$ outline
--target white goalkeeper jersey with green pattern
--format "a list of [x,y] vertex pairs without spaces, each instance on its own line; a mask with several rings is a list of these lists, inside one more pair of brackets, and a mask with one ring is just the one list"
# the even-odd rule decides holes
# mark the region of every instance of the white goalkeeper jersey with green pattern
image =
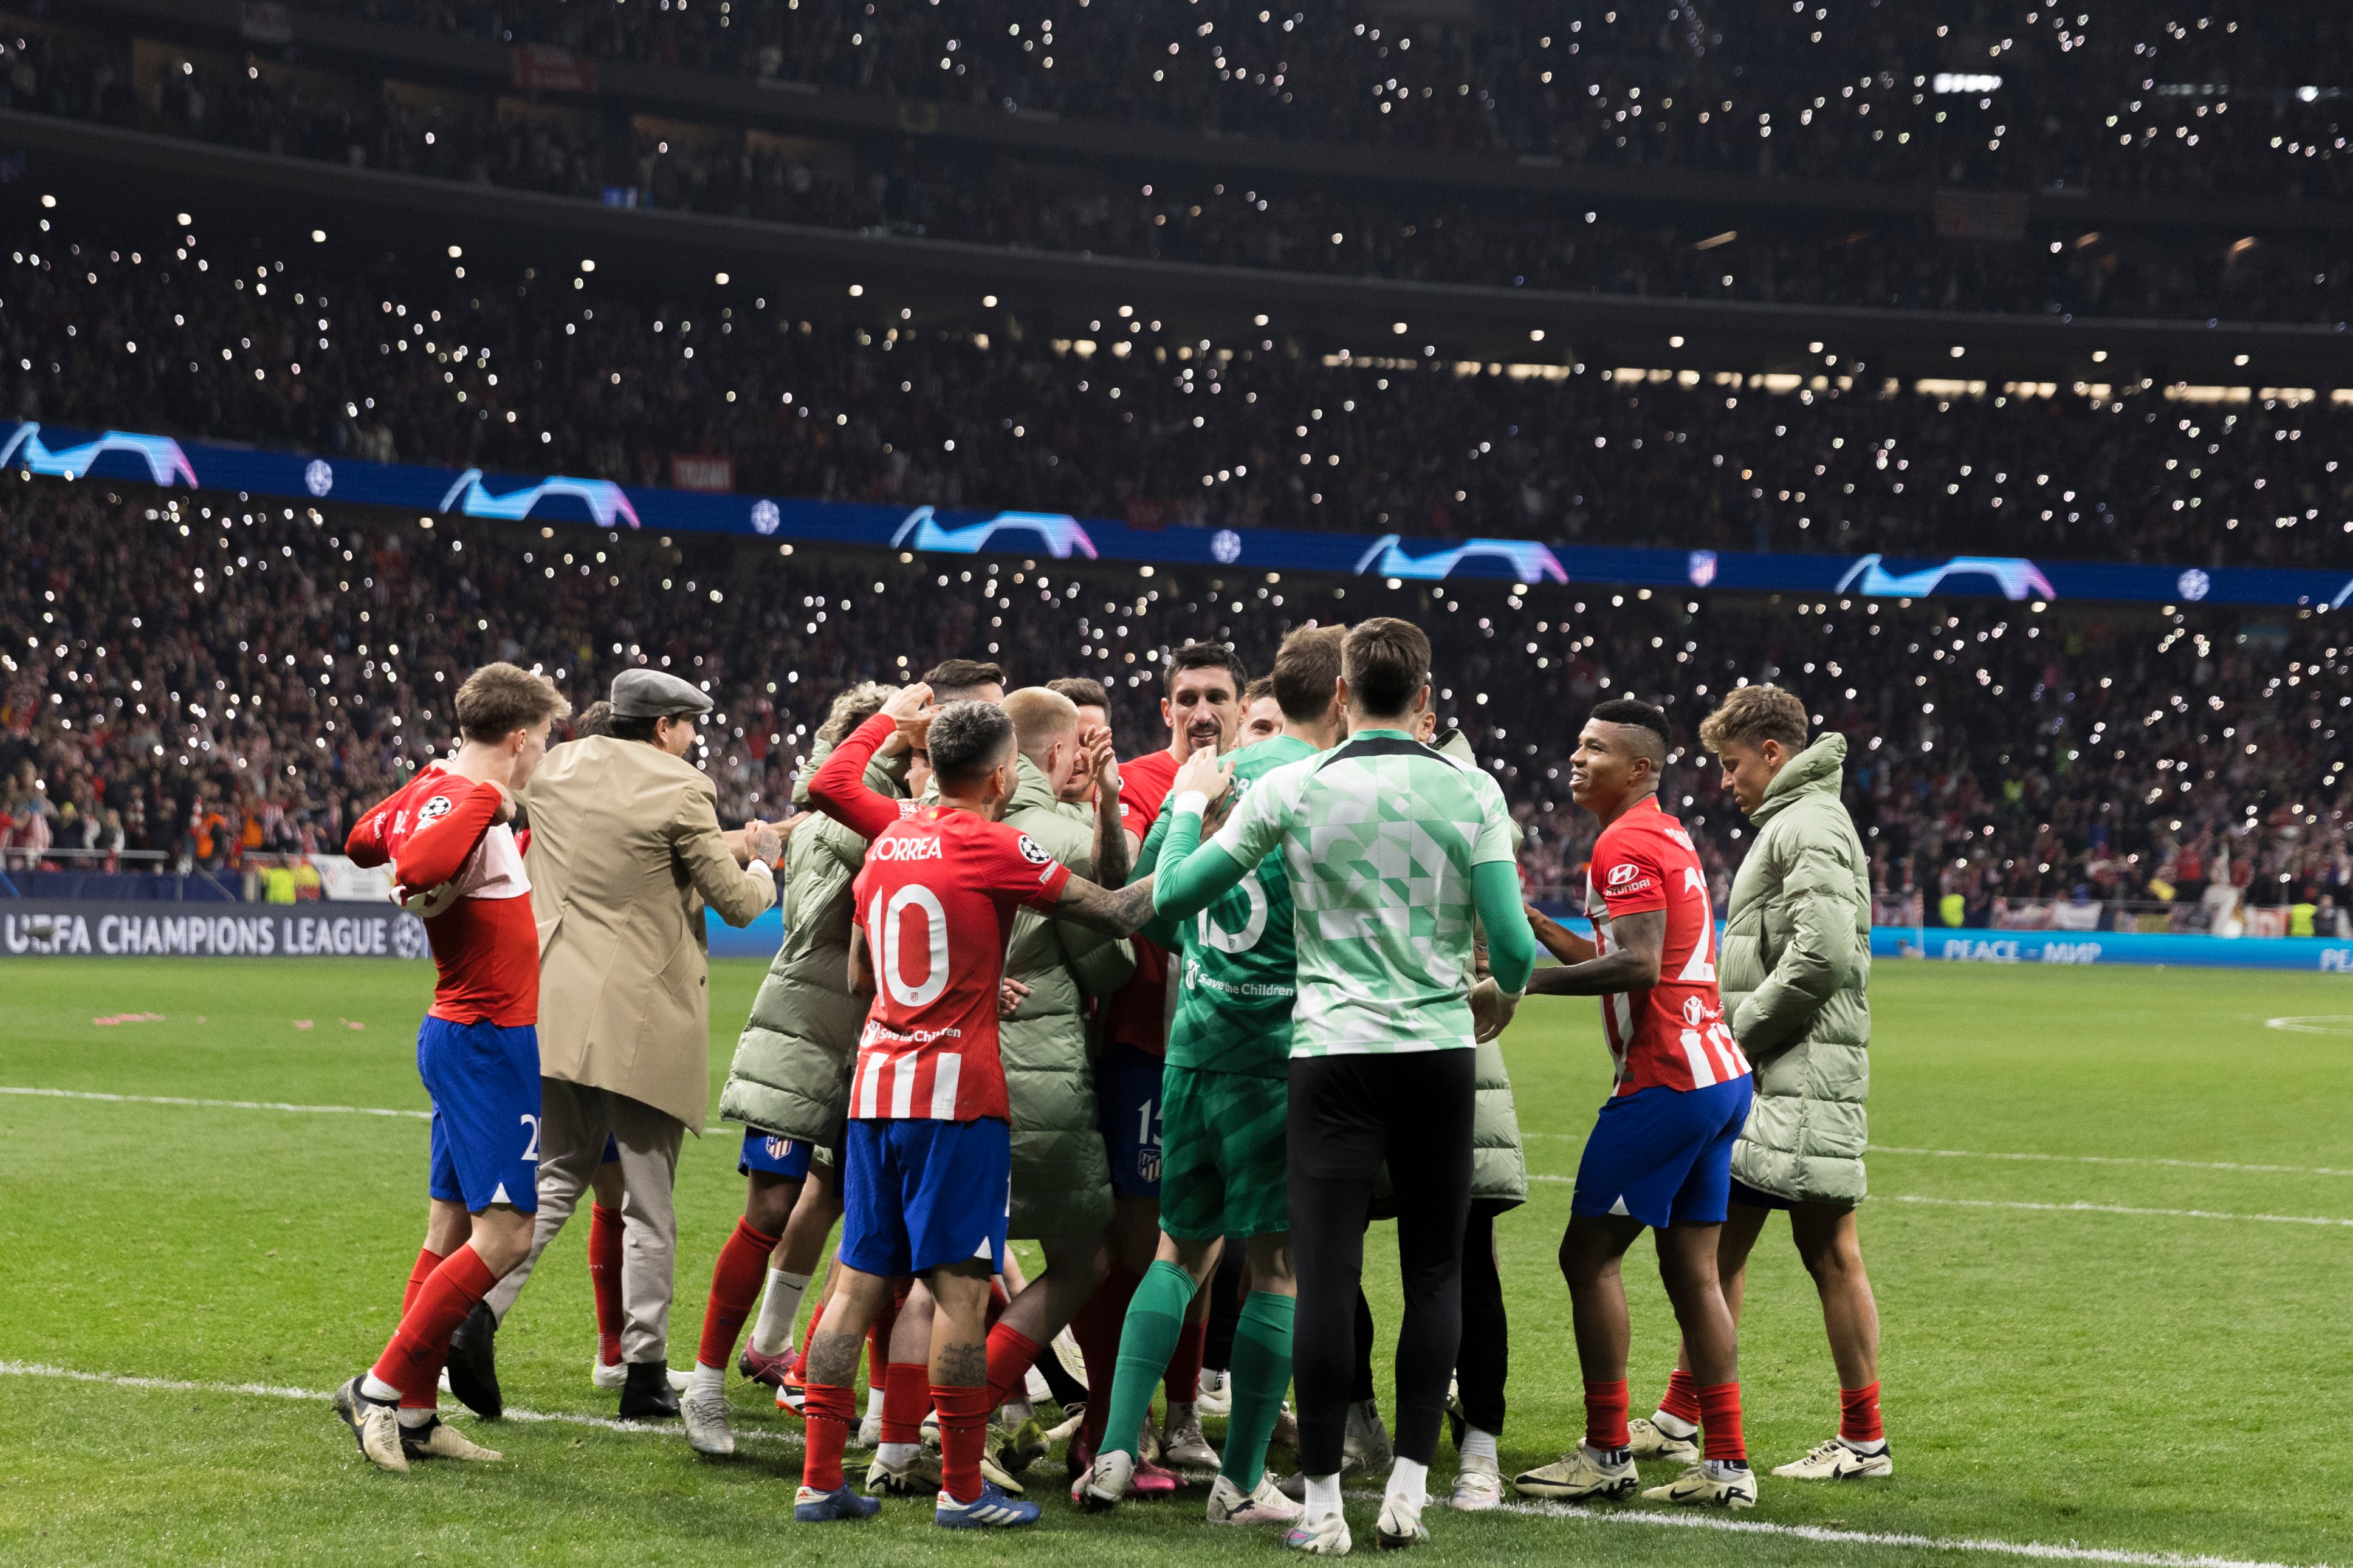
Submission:
[[1274,770],[1256,780],[1212,841],[1240,864],[1251,866],[1280,849],[1293,898],[1298,989],[1291,1049],[1293,1058],[1473,1047],[1469,995],[1473,979],[1473,866],[1514,860],[1513,822],[1494,780],[1394,730],[1366,730],[1331,751]]

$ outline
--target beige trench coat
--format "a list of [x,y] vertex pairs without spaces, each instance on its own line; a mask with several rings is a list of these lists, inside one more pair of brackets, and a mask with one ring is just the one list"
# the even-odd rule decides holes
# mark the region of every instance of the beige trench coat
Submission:
[[732,926],[744,927],[774,901],[775,887],[765,868],[741,868],[720,835],[713,784],[699,769],[643,742],[593,736],[556,747],[535,771],[522,796],[532,828],[526,857],[541,953],[539,1047],[543,1076],[613,1091],[652,1105],[700,1134],[709,1106],[708,976],[703,910],[706,903]]

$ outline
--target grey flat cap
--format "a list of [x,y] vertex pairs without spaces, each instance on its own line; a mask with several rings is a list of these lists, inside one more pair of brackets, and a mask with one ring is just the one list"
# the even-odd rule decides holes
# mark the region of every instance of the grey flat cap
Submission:
[[625,670],[611,683],[610,700],[616,718],[638,719],[707,712],[714,706],[712,698],[693,685],[675,676],[654,669],[642,668]]

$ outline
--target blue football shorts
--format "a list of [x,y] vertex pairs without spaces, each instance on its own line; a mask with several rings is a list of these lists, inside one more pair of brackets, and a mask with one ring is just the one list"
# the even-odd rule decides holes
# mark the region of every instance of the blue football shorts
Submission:
[[1572,1199],[1572,1213],[1588,1215],[1629,1215],[1655,1229],[1676,1224],[1722,1224],[1726,1217],[1732,1151],[1751,1104],[1752,1079],[1745,1076],[1692,1091],[1655,1086],[1606,1101],[1583,1152]]
[[777,1137],[755,1129],[746,1129],[739,1162],[739,1175],[756,1171],[797,1181],[805,1180],[810,1167],[813,1147],[811,1142]]
[[1001,1271],[1008,1220],[1011,1164],[1008,1122],[984,1117],[963,1122],[922,1119],[853,1119],[849,1122],[842,1192],[845,1208],[839,1255],[844,1266],[881,1277],[922,1274],[943,1265],[985,1259],[992,1273]]
[[1096,1086],[1099,1125],[1105,1145],[1114,1193],[1122,1196],[1158,1198],[1163,1167],[1164,1058],[1123,1041],[1107,1047],[1097,1063]]
[[429,1194],[436,1200],[461,1202],[470,1214],[501,1203],[524,1213],[534,1213],[541,1126],[540,1062],[533,1026],[501,1027],[486,1022],[460,1024],[427,1015],[419,1027],[417,1069],[433,1103]]

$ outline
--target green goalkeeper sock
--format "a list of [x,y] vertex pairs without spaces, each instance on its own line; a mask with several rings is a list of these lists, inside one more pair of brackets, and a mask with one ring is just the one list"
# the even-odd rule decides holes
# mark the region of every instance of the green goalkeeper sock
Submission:
[[1291,1379],[1295,1299],[1258,1290],[1249,1295],[1240,1308],[1230,1354],[1229,1370],[1231,1405],[1220,1474],[1247,1496],[1255,1490],[1262,1476],[1266,1452]]
[[1135,1457],[1140,1427],[1179,1339],[1187,1309],[1196,1288],[1187,1271],[1166,1260],[1155,1260],[1136,1288],[1124,1318],[1101,1452],[1122,1451]]

